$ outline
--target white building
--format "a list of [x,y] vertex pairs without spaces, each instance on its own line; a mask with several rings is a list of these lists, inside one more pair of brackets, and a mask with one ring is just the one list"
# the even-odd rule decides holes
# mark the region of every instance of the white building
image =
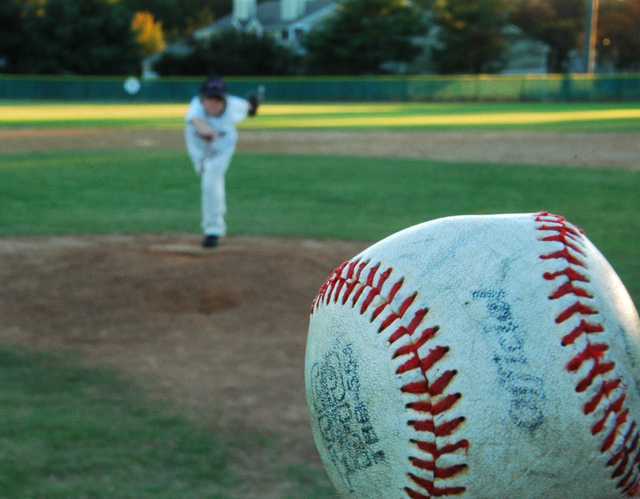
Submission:
[[270,35],[278,42],[288,46],[297,51],[301,51],[301,41],[306,34],[337,8],[335,0],[267,0],[258,4],[256,0],[233,0],[233,12],[211,25],[197,30],[193,35],[198,39],[204,39],[211,36],[217,32],[232,28],[261,35],[265,33]]
[[502,31],[502,36],[506,46],[505,57],[507,64],[502,74],[544,74],[548,73],[548,59],[551,48],[545,43],[531,38],[519,28],[514,25],[509,25]]

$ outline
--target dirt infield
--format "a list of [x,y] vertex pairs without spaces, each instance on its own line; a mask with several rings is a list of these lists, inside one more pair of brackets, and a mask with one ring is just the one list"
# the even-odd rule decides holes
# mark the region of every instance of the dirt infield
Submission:
[[1,238],[0,248],[0,341],[32,346],[41,349],[70,349],[80,353],[87,366],[111,366],[138,379],[153,397],[175,401],[205,427],[218,430],[239,429],[280,434],[297,443],[289,458],[314,464],[317,459],[308,424],[303,378],[303,364],[308,316],[311,303],[322,283],[336,266],[365,248],[365,243],[246,237],[228,237],[216,251],[199,249],[200,235],[186,234],[91,236],[87,235]]
[[[364,242],[327,241],[229,236],[216,251],[199,250],[199,234],[166,234],[158,235],[87,235],[48,237],[12,237],[0,239],[0,340],[47,349],[70,349],[80,352],[88,365],[109,365],[137,378],[152,396],[176,402],[204,426],[219,431],[238,429],[273,432],[290,441],[290,460],[319,465],[307,418],[303,378],[304,351],[310,305],[322,283],[337,266],[369,245]],[[238,149],[253,152],[369,155],[453,160],[599,167],[640,168],[640,134],[582,134],[476,133],[326,132],[304,131],[278,132],[244,131]],[[182,132],[161,130],[69,130],[0,130],[0,152],[13,152],[116,147],[140,149],[183,147]],[[269,493],[246,490],[242,497],[278,497],[276,492]]]
[[307,425],[302,390],[302,361],[308,316],[312,299],[335,266],[365,248],[364,243],[245,237],[228,237],[216,251],[200,249],[198,235],[89,235],[0,239],[0,278],[4,284],[0,289],[0,337],[6,341],[24,343],[44,349],[66,347],[81,351],[88,361],[112,365],[145,378],[158,391],[181,399],[217,426],[253,428],[257,425],[273,431],[303,431]]
[[[640,133],[587,133],[475,132],[448,132],[358,131],[354,132],[301,130],[291,131],[264,131],[244,130],[241,134],[238,151],[252,152],[399,157],[453,161],[489,162],[590,167],[640,168]],[[183,133],[179,130],[53,129],[0,130],[0,152],[45,151],[96,148],[154,149],[171,149],[184,147]]]

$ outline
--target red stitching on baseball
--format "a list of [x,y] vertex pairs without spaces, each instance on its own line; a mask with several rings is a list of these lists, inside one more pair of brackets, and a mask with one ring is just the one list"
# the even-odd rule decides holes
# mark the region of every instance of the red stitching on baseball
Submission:
[[565,248],[559,251],[552,253],[548,255],[542,255],[541,258],[544,259],[565,259],[570,264],[581,266],[584,266],[580,259],[573,257],[566,246]]
[[451,495],[458,495],[463,493],[467,490],[463,487],[448,487],[440,488],[435,486],[434,481],[426,480],[409,473],[409,477],[418,485],[427,491],[429,495],[428,496],[414,491],[407,487],[405,491],[411,499],[430,499],[433,497],[439,497]]
[[[401,326],[393,333],[389,339],[389,343],[394,343],[404,336],[407,335],[411,336],[415,332],[427,313],[427,309],[419,309],[414,315],[408,326]],[[432,329],[426,329],[422,334],[422,338],[419,340],[420,346],[424,345],[425,341],[433,337],[433,333],[439,329],[437,327]],[[394,358],[409,352],[401,349],[397,349]],[[405,303],[406,303],[410,300],[412,303],[416,296],[410,296],[403,304],[401,308],[403,308]],[[405,308],[400,315],[392,314],[396,319],[404,315]]]
[[584,414],[587,415],[593,412],[597,407],[605,396],[607,399],[613,391],[620,386],[621,382],[620,380],[614,380],[612,381],[604,381],[598,393],[594,396],[592,400],[585,404],[584,409]]
[[575,287],[571,281],[567,281],[567,282],[559,287],[554,294],[550,295],[549,299],[555,299],[560,298],[568,294],[573,294],[580,297],[593,298],[584,288]]
[[432,420],[410,421],[410,425],[414,427],[418,431],[424,431],[432,433],[436,436],[449,436],[465,421],[465,417],[460,417],[453,420],[445,422],[440,425],[435,425],[434,421]]
[[[591,363],[590,371],[576,383],[576,392],[583,393],[598,380],[601,380],[600,389],[583,405],[583,413],[587,415],[594,414],[598,408],[603,408],[602,416],[592,424],[591,432],[594,436],[602,435],[601,453],[613,451],[613,456],[607,463],[607,467],[615,467],[611,476],[612,480],[622,477],[615,485],[628,497],[633,497],[640,492],[640,435],[636,422],[629,420],[624,383],[616,377],[615,362],[607,360],[608,345],[594,341],[598,334],[605,331],[603,324],[588,320],[590,316],[598,314],[597,310],[582,301],[592,299],[593,295],[585,288],[576,286],[575,282],[589,283],[588,277],[575,267],[587,270],[587,265],[582,259],[585,254],[581,247],[582,231],[569,225],[563,217],[542,212],[536,215],[535,221],[542,224],[536,228],[541,231],[555,233],[540,239],[549,242],[558,242],[564,246],[559,250],[540,256],[542,260],[562,259],[566,261],[567,267],[561,271],[543,273],[543,278],[551,281],[561,278],[566,278],[548,298],[552,300],[557,300],[567,296],[574,296],[577,300],[562,311],[556,319],[556,324],[561,324],[576,316],[580,316],[580,323],[564,336],[561,343],[563,347],[574,345],[577,340],[583,338],[587,341],[583,350],[567,363],[566,370],[577,374],[585,363]],[[614,444],[627,423],[629,426],[621,443],[614,449]],[[605,433],[607,424],[613,427]]]
[[[420,398],[405,406],[426,418],[408,422],[417,431],[431,433],[436,441],[426,442],[415,440],[411,441],[418,449],[431,455],[432,461],[410,457],[413,467],[433,473],[434,480],[427,480],[410,473],[409,478],[429,495],[409,488],[405,488],[406,495],[413,499],[426,499],[464,493],[466,488],[453,486],[438,487],[434,484],[435,480],[450,480],[467,468],[467,463],[454,464],[445,468],[437,466],[439,456],[463,451],[466,456],[470,442],[463,440],[439,446],[436,439],[454,434],[464,420],[462,416],[435,426],[434,417],[443,414],[452,409],[460,398],[460,394],[443,394],[458,371],[452,370],[446,371],[433,381],[429,381],[428,372],[449,352],[449,347],[436,345],[428,351],[426,356],[421,356],[419,350],[436,336],[439,326],[422,329],[418,341],[396,348],[392,358],[409,357],[396,371],[396,375],[419,369],[424,379],[403,386],[402,391]],[[371,313],[371,322],[385,313],[389,314],[381,322],[378,332],[382,332],[398,322],[398,326],[389,337],[388,342],[390,346],[405,336],[413,336],[419,329],[429,310],[424,308],[408,313],[417,298],[416,292],[403,300],[395,311],[391,304],[403,285],[404,279],[397,280],[391,287],[387,297],[382,296],[382,288],[392,274],[391,267],[380,273],[380,265],[374,265],[365,272],[368,263],[355,260],[343,264],[337,268],[321,288],[311,307],[312,315],[320,303],[338,302],[342,293],[341,303],[346,305],[351,297],[350,305],[354,308],[361,298],[360,314],[365,315],[377,297],[383,301]],[[432,400],[441,396],[441,400]]]
[[452,453],[456,452],[460,450],[468,451],[469,447],[468,441],[464,440],[451,444],[440,447],[437,447],[434,443],[430,442],[425,442],[412,440],[412,443],[416,444],[422,451],[429,453],[436,459],[443,455]]
[[582,274],[571,268],[567,268],[560,271],[554,273],[546,272],[542,276],[547,280],[553,280],[560,276],[564,275],[571,281],[576,281],[589,282],[588,278]]
[[588,334],[602,332],[605,330],[601,324],[592,324],[587,322],[583,319],[575,329],[568,334],[563,337],[562,344],[563,346],[567,346],[574,343],[578,337],[584,334]]
[[432,472],[436,478],[449,478],[459,473],[468,466],[465,464],[455,465],[448,468],[436,468],[434,461],[429,461],[423,460],[416,458],[410,458],[410,460],[415,467],[423,469]]
[[417,394],[426,394],[433,396],[441,395],[455,375],[456,375],[458,371],[452,370],[444,373],[432,383],[425,381],[416,382],[407,384],[402,387],[402,392]]
[[617,478],[623,475],[629,467],[629,471],[618,483],[618,488],[624,488],[625,493],[633,497],[640,492],[639,488],[640,477],[633,475],[634,470],[640,462],[640,449],[632,459],[631,454],[638,449],[638,445],[640,438],[637,431],[635,422],[632,422],[630,428],[625,436],[624,445],[619,453],[615,455],[607,464],[607,466],[612,466],[619,462],[620,463],[613,473],[612,478]]
[[556,322],[559,324],[569,319],[574,315],[578,314],[583,315],[591,315],[599,313],[591,307],[585,305],[578,301],[569,307],[564,311],[556,318]]
[[456,402],[461,397],[460,394],[450,394],[438,403],[434,404],[430,402],[414,402],[407,404],[407,408],[413,409],[413,410],[421,412],[429,412],[434,415],[438,415],[441,413],[451,409]]
[[[612,466],[621,460],[621,466],[627,467],[630,453],[634,451],[637,447],[640,439],[640,435],[634,432],[636,424],[632,422],[631,426],[624,439],[625,445],[619,453],[613,456],[607,464],[608,466]],[[620,476],[624,471],[624,469],[614,471],[614,476]],[[633,437],[633,440],[629,446],[628,443]]]

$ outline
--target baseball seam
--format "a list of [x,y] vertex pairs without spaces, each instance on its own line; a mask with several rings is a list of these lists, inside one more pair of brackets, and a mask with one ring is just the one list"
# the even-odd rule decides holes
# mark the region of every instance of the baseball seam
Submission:
[[[443,486],[436,482],[450,481],[467,468],[466,457],[469,447],[468,440],[449,441],[464,421],[464,417],[458,417],[436,424],[435,418],[443,419],[447,411],[453,408],[461,397],[460,393],[446,393],[447,388],[457,373],[454,369],[442,373],[433,381],[429,381],[429,372],[449,352],[449,347],[435,344],[425,356],[420,352],[433,341],[439,330],[438,326],[426,327],[422,324],[428,312],[427,308],[411,309],[418,293],[411,294],[401,301],[397,294],[404,285],[404,279],[395,280],[384,296],[382,289],[394,270],[390,268],[380,272],[380,264],[369,266],[370,262],[354,260],[346,262],[333,273],[321,288],[311,307],[312,314],[323,303],[337,302],[342,297],[342,304],[355,308],[361,297],[360,315],[371,312],[370,322],[380,318],[381,323],[377,334],[387,332],[389,346],[408,336],[411,340],[394,349],[393,359],[407,358],[396,370],[396,375],[419,372],[419,380],[404,384],[401,391],[406,395],[412,397],[414,401],[406,404],[405,408],[421,416],[407,422],[417,432],[424,432],[425,437],[419,440],[411,440],[411,444],[425,454],[430,455],[431,459],[409,458],[410,464],[416,469],[416,473],[408,473],[408,477],[420,490],[405,487],[404,491],[410,499],[429,499],[435,496],[459,495],[465,492],[465,488],[448,482]],[[462,462],[445,467],[438,466],[438,460],[442,455],[463,454]],[[440,440],[444,438],[449,442],[443,445]],[[425,472],[432,478],[424,478]]]
[[[607,358],[608,344],[598,337],[606,328],[596,320],[598,312],[593,305],[594,293],[589,290],[589,278],[587,265],[584,260],[584,244],[581,230],[570,224],[561,216],[541,212],[536,215],[537,230],[542,231],[541,241],[561,243],[561,250],[539,255],[542,260],[565,261],[566,267],[558,271],[543,273],[543,279],[550,281],[562,280],[560,284],[548,298],[554,300],[573,296],[576,300],[561,311],[554,320],[562,328],[572,324],[576,325],[569,331],[565,330],[560,344],[564,347],[572,346],[580,351],[565,365],[566,370],[578,376],[575,392],[593,394],[583,406],[583,414],[595,419],[590,432],[602,439],[600,451],[611,456],[606,467],[613,467],[611,478],[626,497],[635,497],[640,491],[640,434],[636,422],[629,419],[629,410],[626,404],[626,385],[617,372],[615,363]],[[621,442],[617,442],[620,435],[624,435]],[[579,344],[585,346],[580,350]]]

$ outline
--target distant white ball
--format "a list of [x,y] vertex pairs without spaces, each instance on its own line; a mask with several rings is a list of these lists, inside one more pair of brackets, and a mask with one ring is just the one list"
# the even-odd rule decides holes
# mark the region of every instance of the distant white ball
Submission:
[[377,243],[338,268],[324,284],[312,306],[306,356],[305,381],[312,430],[323,463],[338,492],[348,497],[376,499],[420,499],[449,496],[478,499],[608,499],[640,496],[640,320],[626,289],[603,256],[578,228],[558,216],[540,213],[444,218],[412,227]]
[[125,92],[131,95],[136,95],[140,91],[141,87],[141,83],[137,78],[133,77],[128,77],[125,81],[123,85]]

